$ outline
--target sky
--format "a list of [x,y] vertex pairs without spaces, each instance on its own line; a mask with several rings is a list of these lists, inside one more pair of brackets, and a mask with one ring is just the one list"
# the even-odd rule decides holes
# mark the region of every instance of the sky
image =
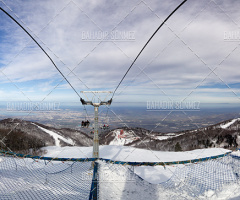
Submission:
[[[93,0],[89,1],[79,0],[43,0],[39,1],[27,0],[0,0],[0,6],[16,19],[35,38],[48,54],[80,95],[80,91],[101,90],[114,91],[123,76],[143,46],[162,22],[181,2],[180,0],[145,0],[119,1]],[[240,8],[240,1],[227,0],[188,0],[163,26],[152,39],[123,81],[114,98],[113,103],[161,101],[197,101],[203,103],[225,103],[236,104],[240,103],[239,79],[240,75],[239,64],[240,20],[238,12]],[[62,77],[47,57],[25,32],[4,13],[0,11],[0,101],[55,101],[74,102],[79,101],[79,97]],[[89,94],[88,98],[93,97]]]

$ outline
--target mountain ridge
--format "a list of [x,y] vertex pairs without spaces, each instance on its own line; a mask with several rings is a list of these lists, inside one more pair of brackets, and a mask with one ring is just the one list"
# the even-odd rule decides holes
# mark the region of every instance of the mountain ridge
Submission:
[[[188,151],[188,150],[218,147],[229,149],[235,149],[240,146],[240,118],[236,118],[220,122],[216,124],[209,126],[193,130],[189,130],[169,133],[163,133],[155,131],[151,131],[140,127],[134,128],[122,127],[111,130],[107,130],[99,135],[99,141],[100,145],[115,145],[130,146],[144,149],[168,151]],[[46,146],[92,146],[93,138],[93,134],[88,134],[86,133],[88,129],[84,129],[84,131],[68,128],[57,128],[44,125],[37,122],[34,122],[17,119],[8,118],[0,121],[0,139],[8,144],[12,144],[11,149],[14,151],[21,151],[21,148],[40,148]],[[6,145],[0,145],[1,148],[6,149]],[[14,144],[18,146],[18,148],[14,150]],[[18,143],[17,141],[21,134],[21,138]],[[11,134],[13,134],[14,138],[11,138]],[[11,140],[15,141],[13,143],[9,142]],[[19,143],[24,147],[20,147]]]

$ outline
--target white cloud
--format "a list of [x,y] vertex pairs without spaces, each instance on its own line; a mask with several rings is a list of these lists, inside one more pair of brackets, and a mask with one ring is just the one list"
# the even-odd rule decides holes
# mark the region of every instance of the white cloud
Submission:
[[[6,2],[24,23],[24,28],[29,27],[32,31],[30,32],[51,56],[64,74],[78,91],[87,89],[81,81],[94,90],[101,89],[114,90],[120,80],[135,57],[148,39],[168,14],[178,5],[181,1],[148,1],[144,2],[132,1],[111,2],[107,1],[38,1],[40,2],[19,0]],[[140,71],[138,67],[143,68],[148,65],[145,70],[146,76],[142,72],[126,90],[132,101],[141,101],[146,100],[145,96],[152,97],[161,92],[158,87],[165,91],[169,95],[182,97],[187,95],[190,90],[198,85],[214,87],[207,89],[199,89],[199,98],[203,98],[200,93],[204,92],[205,101],[218,100],[211,94],[222,93],[221,101],[235,101],[234,97],[223,97],[228,92],[224,89],[216,89],[214,84],[234,84],[239,83],[239,73],[238,66],[239,60],[238,49],[234,50],[238,43],[224,41],[224,31],[238,30],[238,21],[237,14],[240,4],[233,1],[234,9],[224,2],[215,2],[220,4],[221,9],[213,2],[207,5],[206,1],[190,1],[176,12],[156,35],[149,44],[137,61],[119,89],[119,93]],[[32,41],[25,49],[24,47],[30,40],[28,36],[4,16],[0,21],[0,42],[1,46],[0,55],[0,67],[7,67],[3,72],[13,81],[19,84],[24,84],[30,88],[34,86],[34,91],[44,94],[51,89],[62,78],[48,59]],[[124,31],[134,31],[135,41],[111,42],[83,41],[81,32],[110,31],[118,24],[115,30]],[[213,69],[218,66],[215,72],[218,76],[212,74],[205,79],[210,72],[209,68]],[[66,87],[70,90],[64,81],[58,88],[65,91]],[[28,85],[33,81],[42,81],[33,85]],[[68,75],[70,69],[75,69],[73,74]],[[198,11],[207,6],[198,16]],[[15,57],[22,48],[24,49],[19,55]],[[7,83],[4,78],[1,83]],[[123,94],[124,99],[129,97]],[[117,98],[124,101],[122,97]],[[3,4],[3,9],[7,9]],[[1,12],[1,17],[5,15]],[[149,7],[156,13],[152,12]],[[13,59],[11,63],[7,65]]]

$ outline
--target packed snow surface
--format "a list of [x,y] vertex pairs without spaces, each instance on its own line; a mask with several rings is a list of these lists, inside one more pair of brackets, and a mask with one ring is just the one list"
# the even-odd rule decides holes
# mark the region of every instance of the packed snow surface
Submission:
[[[223,154],[230,151],[225,149],[219,148],[197,149],[197,150],[181,152],[154,151],[125,146],[111,145],[100,145],[99,149],[100,153],[99,157],[109,159],[122,161],[143,162],[159,162],[180,161],[194,159],[201,158]],[[70,147],[68,146],[64,147],[52,146],[42,148],[48,152],[44,155],[49,157],[78,158],[92,158],[92,147]]]
[[[128,166],[106,163],[103,161],[99,161],[99,171],[100,199],[161,199],[192,199],[240,199],[240,188],[236,181],[236,174],[240,162],[238,159],[232,160],[230,155],[222,159],[203,162],[196,164],[166,166],[166,170],[161,166],[157,166],[153,167],[149,166],[136,166],[132,168]],[[7,157],[1,157],[0,168],[0,199],[32,199],[33,195],[35,199],[88,199],[93,174],[91,162],[62,162],[56,161],[48,162],[40,161],[36,162],[29,158],[23,159]],[[114,160],[129,161],[146,161],[150,162],[167,161],[177,161],[195,159],[223,154],[230,151],[221,148],[203,149],[181,152],[175,152],[153,151],[124,146],[111,145],[107,146],[100,146],[100,157]],[[52,146],[43,148],[46,152],[44,156],[71,158],[77,158],[92,157],[92,147],[66,147]],[[221,181],[226,181],[224,187],[217,190],[216,188]],[[130,171],[133,176],[127,176]]]
[[[99,146],[100,152],[100,157],[103,158],[115,160],[120,161],[143,162],[164,162],[177,161],[190,160],[194,159],[201,158],[223,154],[230,151],[222,148],[200,149],[191,151],[179,152],[154,151],[153,151],[131,147],[114,145]],[[177,166],[169,166],[164,169],[164,167],[160,166],[151,167],[147,166],[142,166],[140,167],[136,167],[135,172],[137,174],[144,179],[151,183],[155,183],[156,184],[168,180],[173,174]],[[48,152],[44,155],[48,157],[69,158],[92,158],[92,147],[63,147],[52,146],[48,147],[42,148]],[[179,168],[185,165],[178,165]]]

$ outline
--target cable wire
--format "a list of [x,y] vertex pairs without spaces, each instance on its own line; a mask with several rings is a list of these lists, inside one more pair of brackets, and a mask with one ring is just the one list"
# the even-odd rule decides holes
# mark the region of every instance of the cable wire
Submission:
[[[58,71],[71,87],[78,96],[80,99],[81,97],[74,87],[72,85],[60,70],[49,55],[42,47],[35,39],[21,24],[13,17],[6,11],[1,7],[0,6],[0,10],[1,10],[9,17],[19,26],[25,31],[28,35],[38,46],[45,54],[47,56],[54,66]],[[86,115],[88,119],[89,118],[85,105],[84,106],[84,110],[86,111]]]
[[115,94],[115,93],[128,73],[134,64],[135,62],[141,54],[145,48],[154,36],[159,30],[168,19],[183,5],[187,0],[184,0],[179,6],[175,8],[173,12],[166,18],[156,30],[149,39],[138,54],[128,69],[119,83],[113,93],[112,98],[113,100],[113,98]]
[[72,85],[67,79],[64,75],[59,69],[57,66],[48,54],[42,47],[33,37],[21,24],[6,11],[1,7],[0,6],[0,10],[1,10],[9,17],[19,26],[23,29],[21,30],[24,30],[29,36],[39,47],[45,54],[50,60],[54,66],[62,76],[72,88],[79,97],[81,98],[79,94]]
[[[152,35],[143,47],[134,60],[128,69],[119,83],[114,91],[111,99],[113,99],[114,96],[117,90],[128,73],[134,64],[145,48],[155,35],[167,20],[183,5],[187,0],[185,0],[176,8],[175,8],[173,12],[168,15],[168,16],[161,24]],[[1,7],[0,6],[0,10],[1,10],[8,16],[17,24],[23,29],[40,48],[50,60],[54,66],[62,76],[72,88],[79,97],[81,98],[81,96],[79,94],[68,80],[59,69],[51,58],[48,54],[42,47],[32,36],[21,24],[6,11]]]

